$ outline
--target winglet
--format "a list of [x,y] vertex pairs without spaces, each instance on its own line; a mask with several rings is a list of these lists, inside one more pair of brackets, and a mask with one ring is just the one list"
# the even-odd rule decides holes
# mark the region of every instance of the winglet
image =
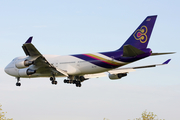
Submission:
[[29,39],[24,43],[26,44],[27,43],[31,43],[33,36],[29,37]]
[[168,64],[169,63],[171,59],[169,59],[162,64]]

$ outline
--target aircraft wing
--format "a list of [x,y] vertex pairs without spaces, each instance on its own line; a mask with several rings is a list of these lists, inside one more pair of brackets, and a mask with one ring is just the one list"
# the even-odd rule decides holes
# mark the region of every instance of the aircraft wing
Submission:
[[30,37],[23,45],[22,47],[24,51],[27,56],[41,56],[42,54],[37,50],[33,44],[31,44],[32,38],[34,37]]
[[35,69],[36,71],[36,73],[44,73],[44,74],[48,73],[46,74],[51,73],[56,75],[59,74],[66,76],[68,76],[68,75],[65,71],[61,70],[58,69],[49,63],[45,58],[46,57],[40,56],[34,61],[33,66],[29,67],[32,69]]
[[[171,59],[168,59],[168,60],[161,64],[148,65],[144,66],[131,67],[123,68],[119,68],[108,71],[108,73],[113,74],[122,74],[120,73],[124,74],[122,73],[127,73],[135,71],[136,69],[147,68],[154,67],[162,65],[165,65],[169,63]],[[104,73],[98,73],[96,74],[92,74],[84,75],[85,78],[93,78],[104,77],[108,75]]]
[[102,73],[90,74],[88,74],[84,75],[84,78],[89,79],[89,78],[93,78],[106,77],[107,76],[104,72]]
[[36,70],[36,73],[48,73],[57,74],[61,74],[65,76],[69,76],[68,75],[65,71],[58,69],[49,63],[43,55],[37,50],[33,44],[31,44],[32,38],[34,37],[30,37],[25,43],[22,47],[26,55],[31,57],[36,59],[33,62],[33,66],[31,66],[31,70],[32,69]]
[[110,74],[115,74],[124,73],[128,73],[134,71],[135,71],[135,69],[147,68],[154,67],[162,65],[165,65],[169,63],[171,59],[168,59],[168,60],[161,64],[148,65],[144,66],[131,67],[125,68],[120,68],[108,71]]

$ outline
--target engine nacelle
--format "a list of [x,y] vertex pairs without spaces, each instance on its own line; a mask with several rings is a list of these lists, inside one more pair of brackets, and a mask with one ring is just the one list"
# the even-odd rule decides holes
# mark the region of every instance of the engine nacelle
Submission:
[[15,66],[20,69],[23,68],[25,68],[33,64],[33,61],[23,60],[25,59],[20,59],[16,61]]
[[26,69],[19,69],[18,74],[19,72],[19,76],[24,76],[31,75],[37,72],[35,71],[37,70],[32,70],[28,68],[24,68]]
[[109,74],[109,78],[112,80],[121,79],[123,77],[127,76],[127,73],[121,73],[117,74]]

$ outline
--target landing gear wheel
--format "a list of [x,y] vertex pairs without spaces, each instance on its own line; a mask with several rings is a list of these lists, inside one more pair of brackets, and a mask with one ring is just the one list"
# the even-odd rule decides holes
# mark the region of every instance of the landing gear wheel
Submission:
[[21,86],[21,83],[16,83],[16,86]]
[[81,82],[79,81],[76,82],[76,87],[81,87]]
[[76,80],[73,80],[73,84],[76,84]]
[[64,83],[67,83],[67,81],[68,80],[64,79]]
[[81,87],[82,86],[80,82],[79,87]]
[[57,85],[57,81],[55,81],[55,85]]
[[73,80],[70,80],[70,84],[73,84]]
[[53,81],[55,79],[52,77],[50,77],[50,81]]
[[50,76],[50,80],[52,84],[56,85],[57,83],[56,79],[54,74],[53,73],[51,78]]
[[85,80],[87,80],[82,76],[71,76],[72,75],[68,76],[66,80],[65,78],[63,82],[69,84],[75,84],[76,87],[81,87],[82,86],[81,83],[82,82]]
[[52,84],[56,85],[57,83],[57,81],[52,81]]
[[81,84],[76,84],[76,87],[81,87]]

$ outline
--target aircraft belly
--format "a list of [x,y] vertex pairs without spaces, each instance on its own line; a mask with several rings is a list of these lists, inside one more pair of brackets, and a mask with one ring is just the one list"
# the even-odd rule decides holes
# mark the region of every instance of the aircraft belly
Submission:
[[102,72],[109,70],[110,69],[103,68],[90,63],[85,63],[87,64],[82,64],[77,67],[79,67],[79,71],[81,71],[81,74],[90,74]]

